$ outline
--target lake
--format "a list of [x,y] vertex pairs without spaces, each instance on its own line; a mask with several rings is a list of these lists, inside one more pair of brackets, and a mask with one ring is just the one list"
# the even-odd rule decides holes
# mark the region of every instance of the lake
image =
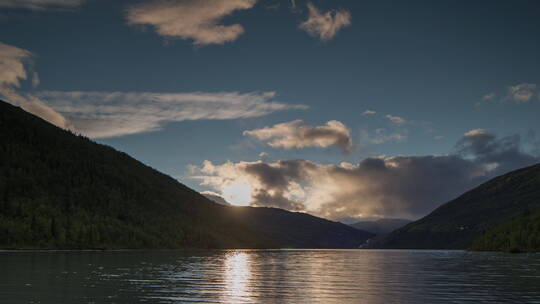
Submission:
[[63,251],[0,252],[0,303],[199,303],[436,303],[540,303],[540,254],[478,253],[459,251],[367,250],[208,250],[202,251]]

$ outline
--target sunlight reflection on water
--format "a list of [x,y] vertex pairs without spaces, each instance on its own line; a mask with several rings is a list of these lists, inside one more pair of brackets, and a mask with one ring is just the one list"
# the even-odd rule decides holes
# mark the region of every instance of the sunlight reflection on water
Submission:
[[233,252],[226,256],[224,264],[225,264],[224,274],[225,278],[225,294],[228,296],[222,300],[226,301],[231,299],[236,302],[248,302],[252,301],[248,287],[248,283],[250,280],[251,271],[250,266],[249,255],[244,252]]
[[212,251],[130,251],[108,252],[0,252],[0,270],[6,280],[0,280],[0,303],[246,303],[425,303],[540,303],[540,255],[514,255],[494,253],[475,253],[459,251],[297,250],[216,250]]

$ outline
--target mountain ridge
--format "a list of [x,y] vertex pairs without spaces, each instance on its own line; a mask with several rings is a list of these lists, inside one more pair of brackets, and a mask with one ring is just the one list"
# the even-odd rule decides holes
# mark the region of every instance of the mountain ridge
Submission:
[[0,248],[22,249],[175,248],[356,248],[372,235],[345,225],[309,215],[251,207],[232,207],[216,204],[172,178],[131,157],[108,146],[96,143],[87,138],[59,128],[13,105],[0,101],[0,190]]
[[478,237],[501,224],[510,221],[528,211],[535,212],[540,209],[540,163],[510,172],[494,178],[469,191],[441,206],[423,218],[394,231],[385,237],[377,239],[371,241],[371,247],[380,248],[426,249],[468,249]]
[[361,221],[356,222],[349,225],[357,229],[370,232],[376,235],[381,235],[389,233],[407,224],[412,222],[412,220],[392,218],[381,218],[383,219],[378,219],[370,221],[369,220]]

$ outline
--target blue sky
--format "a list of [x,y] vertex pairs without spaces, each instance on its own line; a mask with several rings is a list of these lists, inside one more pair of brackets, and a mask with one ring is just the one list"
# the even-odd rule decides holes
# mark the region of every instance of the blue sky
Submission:
[[[36,6],[33,0],[0,1],[0,40],[10,61],[19,60],[24,63],[25,74],[18,74],[18,87],[12,77],[0,82],[4,98],[25,108],[31,98],[65,117],[65,125],[122,151],[200,191],[207,190],[223,196],[225,183],[248,203],[306,211],[331,218],[362,217],[418,217],[463,191],[494,175],[537,161],[540,103],[540,26],[538,1],[350,1],[255,0],[159,1],[47,0]],[[285,160],[308,161],[327,173],[331,165],[342,168],[341,162],[350,163],[357,174],[366,158],[385,158],[389,169],[391,157],[444,156],[451,155],[480,166],[455,178],[469,181],[417,208],[412,206],[414,200],[403,193],[381,200],[372,192],[352,191],[354,206],[344,208],[335,197],[318,200],[313,196],[321,192],[305,174],[281,176],[288,183],[279,189],[264,182],[266,175],[246,175],[248,165],[265,164],[274,169],[282,169]],[[490,141],[489,148],[514,137],[500,147],[531,157],[515,162],[506,159],[481,163],[479,153],[468,155],[455,144],[467,142],[465,134],[472,130],[483,130],[469,135]],[[270,140],[248,135],[243,132],[295,121],[304,121],[288,129],[274,128]],[[154,108],[138,111],[154,101],[144,93],[164,94],[159,115]],[[342,151],[334,136],[344,136],[354,144],[353,151]],[[349,129],[347,135],[323,126],[334,119]],[[105,113],[108,121],[97,130],[88,119]],[[226,106],[207,106],[216,99],[225,98]],[[193,120],[185,117],[184,107],[194,108]],[[173,17],[172,23],[161,8],[166,4]],[[241,26],[229,29],[220,32],[211,26]],[[160,117],[145,124],[147,112]],[[31,86],[32,75],[39,74],[39,84]],[[434,191],[424,184],[410,187]],[[115,105],[114,113],[103,110],[109,105]],[[282,141],[273,147],[268,144],[275,138]],[[204,161],[211,161],[213,168],[202,166]],[[180,104],[162,105],[172,99]],[[486,170],[495,163],[499,169]],[[224,170],[228,161],[233,170]],[[233,38],[223,41],[228,32]],[[313,20],[311,27],[301,25]],[[488,171],[476,173],[479,167]],[[391,178],[403,173],[393,172]]]

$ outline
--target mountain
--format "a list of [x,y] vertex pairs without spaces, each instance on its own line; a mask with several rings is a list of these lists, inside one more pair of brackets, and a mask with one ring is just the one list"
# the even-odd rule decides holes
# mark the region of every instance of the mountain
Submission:
[[526,214],[540,211],[540,164],[532,166],[511,172],[495,178],[485,183],[436,209],[430,214],[391,233],[386,237],[369,242],[371,247],[384,248],[450,249],[462,249],[469,248],[476,239],[487,233],[501,233],[509,230],[503,226],[502,230],[492,230]]
[[348,226],[309,215],[270,208],[232,207],[217,204],[172,178],[153,169],[123,153],[57,127],[12,105],[0,101],[0,248],[79,248],[270,248],[283,247],[306,248],[356,248],[372,235]]
[[405,219],[399,219],[381,218],[383,219],[378,219],[370,221],[360,221],[350,225],[351,226],[357,229],[370,232],[376,235],[381,235],[389,233],[399,228],[404,226],[413,221]]
[[483,234],[474,241],[471,247],[472,250],[481,251],[500,251],[517,253],[518,252],[540,252],[540,211],[533,214],[526,212],[522,215],[512,220],[499,225]]

